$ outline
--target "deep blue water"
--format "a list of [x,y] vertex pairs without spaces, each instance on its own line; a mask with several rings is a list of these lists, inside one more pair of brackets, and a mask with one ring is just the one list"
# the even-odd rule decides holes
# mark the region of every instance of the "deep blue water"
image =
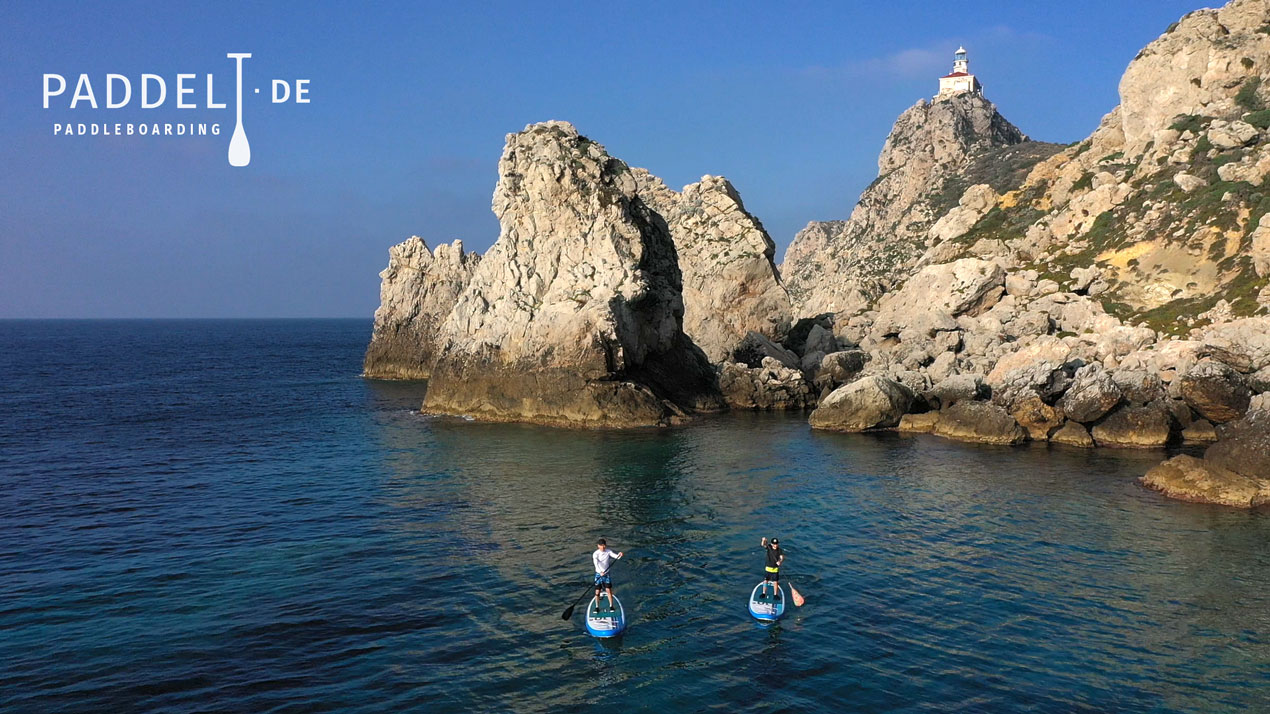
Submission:
[[[357,376],[371,324],[367,321],[0,322],[0,711],[67,712],[844,711],[1232,712],[1270,709],[1270,515],[1170,502],[1133,482],[1162,455],[964,446],[925,437],[813,434],[800,416],[728,415],[670,431],[576,432],[422,417],[421,385],[371,382]],[[620,643],[604,647],[558,615],[587,584],[591,545],[600,534],[628,553],[613,575],[632,624]],[[760,536],[779,534],[789,554],[787,571],[809,603],[769,630],[750,621],[744,601],[761,572]]]

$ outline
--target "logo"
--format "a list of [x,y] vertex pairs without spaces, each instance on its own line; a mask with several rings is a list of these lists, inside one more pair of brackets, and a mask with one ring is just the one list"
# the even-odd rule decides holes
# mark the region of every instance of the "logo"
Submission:
[[[225,101],[219,101],[217,76],[209,72],[201,82],[198,74],[176,73],[172,85],[174,89],[169,97],[169,81],[161,74],[143,73],[134,79],[124,74],[108,73],[96,81],[87,73],[79,74],[67,98],[70,82],[63,74],[45,73],[43,77],[43,109],[52,111],[105,112],[120,110],[158,110],[168,106],[169,98],[174,99],[176,110],[199,110],[213,112],[228,109]],[[121,122],[99,121],[65,121],[59,118],[52,123],[52,135],[62,137],[109,137],[124,136],[186,138],[223,135],[221,121],[133,121]],[[252,57],[252,53],[227,53],[226,57],[233,61],[235,73],[235,121],[227,151],[228,164],[235,167],[249,166],[251,159],[251,147],[243,122],[244,62]],[[269,80],[271,104],[310,104],[310,79],[274,79]],[[201,106],[198,96],[205,85],[205,92]],[[253,94],[260,94],[260,87],[252,87]]]

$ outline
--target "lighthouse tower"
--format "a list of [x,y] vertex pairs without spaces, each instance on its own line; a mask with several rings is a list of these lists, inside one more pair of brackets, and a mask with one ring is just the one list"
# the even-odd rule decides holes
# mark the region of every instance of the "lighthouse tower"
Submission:
[[951,73],[940,78],[937,98],[970,92],[978,94],[982,93],[982,88],[976,77],[969,73],[967,50],[960,46],[954,55],[953,69]]

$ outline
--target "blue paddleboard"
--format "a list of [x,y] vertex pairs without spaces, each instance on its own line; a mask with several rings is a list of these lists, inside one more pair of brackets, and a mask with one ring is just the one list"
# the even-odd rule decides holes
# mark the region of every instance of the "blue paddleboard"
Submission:
[[589,603],[586,611],[585,624],[587,631],[592,635],[599,638],[609,638],[617,636],[624,630],[626,623],[623,609],[619,599],[614,595],[611,605],[606,594],[598,599],[594,598]]
[[753,589],[749,602],[749,611],[752,616],[761,621],[770,622],[778,620],[783,614],[785,609],[785,599],[782,588],[776,587],[774,595],[769,583],[761,582]]

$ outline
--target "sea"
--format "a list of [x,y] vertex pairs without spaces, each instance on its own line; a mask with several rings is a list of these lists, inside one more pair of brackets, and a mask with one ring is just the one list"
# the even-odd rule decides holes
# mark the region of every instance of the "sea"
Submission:
[[[426,416],[418,411],[427,384],[372,381],[359,376],[372,322],[366,320],[0,321],[0,712],[1270,712],[1270,514],[1170,501],[1135,482],[1163,453],[1029,446],[985,447],[890,433],[846,435],[811,431],[803,415],[733,413],[666,430],[577,431]],[[590,588],[590,553],[600,536],[626,555],[611,572],[630,624],[618,640],[597,640],[563,610]],[[788,556],[783,575],[806,599],[772,626],[748,615],[746,599],[762,575],[763,537],[778,536]]]

